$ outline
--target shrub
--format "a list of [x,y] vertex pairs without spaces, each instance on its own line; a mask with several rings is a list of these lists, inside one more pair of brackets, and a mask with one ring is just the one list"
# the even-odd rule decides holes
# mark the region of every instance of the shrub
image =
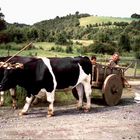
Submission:
[[109,42],[107,43],[100,42],[96,41],[96,42],[93,43],[95,44],[90,44],[89,46],[90,52],[98,53],[105,54],[105,53],[110,54],[114,54],[112,53],[116,51],[116,45],[110,42],[109,44]]
[[135,57],[138,59],[140,59],[140,37],[138,36],[134,38],[133,48],[134,54],[135,52]]
[[67,46],[66,49],[66,53],[73,53],[73,49],[72,46]]

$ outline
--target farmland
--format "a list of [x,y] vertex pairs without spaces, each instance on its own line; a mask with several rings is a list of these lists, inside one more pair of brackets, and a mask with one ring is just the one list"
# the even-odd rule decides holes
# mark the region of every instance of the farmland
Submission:
[[130,18],[126,18],[114,17],[103,17],[99,16],[101,17],[95,16],[88,16],[90,17],[85,17],[80,19],[80,26],[85,26],[91,24],[96,24],[97,23],[98,24],[112,22],[112,23],[117,22],[128,22],[129,23],[133,21],[135,19]]

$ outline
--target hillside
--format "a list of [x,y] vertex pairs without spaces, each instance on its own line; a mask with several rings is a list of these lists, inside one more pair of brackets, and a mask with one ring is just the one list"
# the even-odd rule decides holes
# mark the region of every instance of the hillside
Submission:
[[87,17],[84,17],[79,19],[80,22],[80,26],[85,26],[91,24],[98,24],[112,22],[112,23],[117,22],[128,22],[129,23],[133,21],[135,19],[133,18],[128,18],[114,17],[109,17],[95,16],[91,16]]
[[[23,25],[18,24],[18,23],[7,26],[7,28],[3,30],[0,35],[0,43],[5,43],[11,42],[20,43],[32,41],[39,42],[46,42],[53,43],[57,45],[67,46],[64,48],[58,46],[49,48],[51,50],[61,52],[73,52],[73,50],[84,54],[89,52],[100,53],[105,54],[103,53],[111,54],[115,51],[119,51],[128,52],[132,51],[136,51],[139,58],[140,26],[140,20],[133,18],[106,17],[92,16],[88,14],[79,14],[77,11],[74,15],[70,14],[66,16],[62,17],[57,16],[56,18],[48,20],[41,21],[31,26]],[[0,47],[1,49],[6,48],[11,48],[15,49],[15,47],[7,46],[3,44]],[[43,47],[38,47],[41,48]]]

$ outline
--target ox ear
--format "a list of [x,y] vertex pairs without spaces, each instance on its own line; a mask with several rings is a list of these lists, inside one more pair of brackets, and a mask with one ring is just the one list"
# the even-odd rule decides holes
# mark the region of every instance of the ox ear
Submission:
[[38,61],[36,67],[36,81],[41,81],[43,78],[45,73],[46,67],[43,63],[42,61]]

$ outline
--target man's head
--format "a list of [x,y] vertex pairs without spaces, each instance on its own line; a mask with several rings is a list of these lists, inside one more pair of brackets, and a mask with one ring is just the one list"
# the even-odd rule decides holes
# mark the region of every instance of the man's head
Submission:
[[91,56],[91,63],[95,65],[96,63],[96,56]]
[[120,60],[119,53],[115,52],[112,57],[112,59],[114,62],[118,62]]

